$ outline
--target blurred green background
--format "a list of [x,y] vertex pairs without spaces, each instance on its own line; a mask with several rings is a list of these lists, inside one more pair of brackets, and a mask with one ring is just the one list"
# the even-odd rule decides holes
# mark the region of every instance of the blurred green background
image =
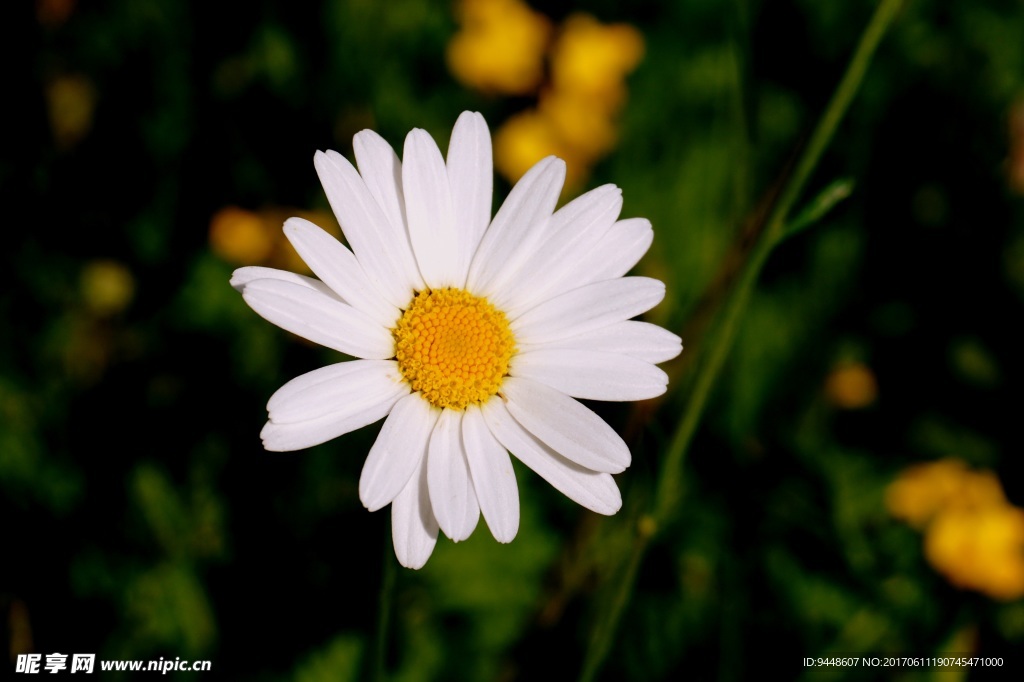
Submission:
[[[605,146],[569,160],[576,184],[567,196],[609,181],[624,188],[624,217],[649,217],[657,238],[637,270],[666,281],[669,296],[648,318],[681,334],[687,350],[667,368],[673,378],[667,398],[647,406],[593,405],[630,443],[635,463],[618,478],[626,506],[615,518],[601,519],[562,497],[524,467],[517,468],[524,517],[514,543],[498,546],[483,526],[458,546],[443,538],[423,571],[398,570],[383,660],[394,680],[574,679],[658,474],[663,452],[686,406],[714,316],[749,247],[749,229],[824,106],[876,4],[873,0],[746,0],[530,1],[540,23],[541,80],[511,93],[457,79],[448,46],[470,22],[452,3],[423,0],[211,3],[170,0],[4,2],[5,132],[0,157],[7,241],[0,253],[0,628],[5,675],[18,653],[95,652],[102,658],[209,658],[215,679],[363,680],[373,665],[383,561],[392,561],[388,513],[367,514],[357,498],[357,477],[378,425],[296,454],[263,452],[258,436],[270,394],[288,379],[338,359],[260,320],[226,282],[239,264],[298,267],[277,236],[283,218],[303,212],[327,227],[332,219],[311,162],[315,149],[336,149],[351,158],[351,136],[370,126],[399,148],[408,129],[423,126],[445,147],[454,120],[465,108],[483,112],[493,132],[554,100],[557,48],[579,11],[640,38],[643,58],[620,69],[626,89],[609,96]],[[892,670],[804,670],[801,659],[827,652],[934,655],[945,651],[997,657],[1024,668],[1024,602],[1012,587],[1024,564],[1024,539],[1012,523],[991,542],[968,529],[963,571],[1003,568],[1010,586],[1002,597],[957,580],[925,551],[925,535],[886,506],[886,488],[909,465],[952,457],[1001,480],[1003,509],[1024,504],[1020,387],[1024,368],[1024,57],[1024,5],[1016,0],[909,0],[892,26],[844,123],[811,181],[805,200],[836,178],[851,178],[855,191],[817,226],[785,242],[769,260],[684,468],[685,498],[647,552],[601,679],[749,679],[771,669],[786,679],[893,679]],[[1003,547],[995,563],[972,542]],[[984,679],[991,671],[977,670],[940,679]],[[899,679],[932,679],[930,672],[902,671]],[[497,180],[495,207],[510,186]]]

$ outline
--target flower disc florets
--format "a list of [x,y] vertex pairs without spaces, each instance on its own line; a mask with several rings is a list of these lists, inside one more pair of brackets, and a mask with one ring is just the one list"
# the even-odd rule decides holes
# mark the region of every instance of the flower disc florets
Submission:
[[505,314],[485,299],[456,288],[419,291],[393,330],[399,369],[414,390],[419,392],[434,407],[462,410],[472,403],[482,403],[497,393],[508,370],[510,360],[515,351],[515,341]]

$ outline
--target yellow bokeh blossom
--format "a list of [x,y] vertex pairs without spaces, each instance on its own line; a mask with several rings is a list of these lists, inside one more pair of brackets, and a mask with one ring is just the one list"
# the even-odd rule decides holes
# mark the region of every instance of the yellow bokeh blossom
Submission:
[[886,490],[886,505],[892,515],[925,532],[925,553],[927,560],[955,586],[980,592],[996,599],[1009,600],[1024,597],[1024,511],[1008,503],[998,478],[990,471],[970,470],[963,461],[952,459],[910,466]]
[[636,68],[644,53],[644,41],[638,30],[627,24],[602,24],[590,15],[576,14],[566,19],[551,57],[551,80],[554,89],[561,92],[571,92],[588,97],[593,106],[612,112],[620,107],[625,97],[624,78]]
[[95,88],[89,79],[81,75],[62,75],[52,80],[48,85],[46,91],[47,107],[53,139],[58,148],[67,149],[78,143],[91,130],[97,95]]
[[970,471],[962,460],[945,459],[939,461],[915,465],[906,469],[889,486],[886,492],[886,505],[891,515],[904,521],[920,530],[940,512],[948,508],[971,509],[1007,504],[999,479],[990,471]]
[[87,263],[82,271],[80,280],[82,300],[86,308],[94,314],[103,317],[119,313],[126,308],[134,296],[135,282],[133,275],[124,265],[112,260],[98,260]]
[[907,522],[911,526],[920,529],[955,496],[962,477],[967,471],[963,461],[952,459],[945,459],[939,461],[911,466],[902,472],[887,488],[885,498],[887,509],[892,516]]
[[495,134],[494,160],[498,171],[511,182],[515,182],[536,162],[549,155],[555,155],[567,161],[566,191],[573,190],[581,184],[594,164],[613,149],[618,139],[616,118],[625,100],[625,77],[635,68],[642,56],[644,48],[642,36],[634,27],[623,24],[605,25],[588,15],[571,15],[563,24],[550,54],[551,81],[540,92],[536,108],[514,115]]
[[258,213],[231,206],[218,210],[211,220],[209,237],[211,247],[215,254],[227,261],[234,264],[265,263],[274,248],[275,236],[272,228]]
[[544,73],[544,56],[552,30],[550,21],[519,0],[463,0],[456,5],[456,16],[461,28],[448,45],[448,64],[453,75],[464,84],[484,92],[514,95],[529,94],[536,91],[542,81]]
[[615,124],[608,112],[592,105],[588,98],[572,91],[551,90],[541,97],[538,108],[540,113],[548,119],[565,145],[573,149],[577,157],[585,159],[588,165],[599,159],[613,149],[617,139],[617,133]]
[[1012,600],[1024,596],[1024,510],[1006,504],[977,507],[951,507],[940,512],[928,529],[925,538],[925,552],[929,562],[953,584],[959,587],[978,591],[1000,600]]
[[209,234],[210,248],[217,256],[230,263],[240,265],[262,265],[304,273],[310,272],[307,266],[284,235],[282,226],[289,217],[296,216],[313,222],[336,237],[341,237],[341,230],[332,213],[321,211],[303,211],[288,207],[272,206],[253,211],[233,206],[229,206],[218,210],[211,219]]
[[861,409],[872,404],[877,398],[878,388],[875,376],[869,367],[859,362],[843,363],[833,369],[827,377],[825,385],[825,396],[831,404],[842,409]]
[[566,161],[566,175],[565,188],[576,187],[582,180],[588,160],[577,155],[574,149],[565,142],[554,122],[548,117],[536,110],[528,110],[510,117],[494,134],[494,162],[496,170],[511,182],[517,181],[526,171],[543,158],[554,155]]

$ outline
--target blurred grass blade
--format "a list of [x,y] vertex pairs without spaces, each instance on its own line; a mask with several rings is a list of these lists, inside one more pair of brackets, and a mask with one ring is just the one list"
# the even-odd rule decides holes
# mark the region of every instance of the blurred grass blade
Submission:
[[818,222],[839,203],[851,195],[854,187],[853,179],[845,178],[834,181],[823,190],[790,222],[786,226],[783,232],[782,239],[788,238],[812,226]]

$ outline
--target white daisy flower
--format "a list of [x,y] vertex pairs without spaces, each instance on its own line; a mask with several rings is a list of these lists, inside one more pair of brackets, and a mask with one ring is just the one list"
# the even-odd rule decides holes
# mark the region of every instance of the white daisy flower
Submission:
[[231,283],[259,315],[288,331],[356,358],[318,369],[285,383],[269,400],[269,420],[261,434],[266,450],[287,451],[311,447],[387,417],[361,471],[360,500],[372,512],[391,503],[393,538],[397,559],[409,568],[422,568],[432,552],[440,529],[455,542],[470,537],[481,514],[498,542],[511,542],[519,526],[519,493],[509,452],[573,501],[607,516],[621,508],[621,496],[611,475],[630,465],[630,453],[622,438],[596,414],[573,398],[625,402],[654,397],[666,391],[667,375],[655,365],[681,353],[680,338],[655,325],[631,319],[661,302],[665,285],[651,278],[624,276],[646,252],[654,237],[649,220],[620,220],[621,190],[604,185],[555,210],[565,175],[565,162],[552,156],[540,161],[517,183],[492,221],[492,156],[490,134],[482,115],[465,111],[454,125],[446,162],[429,133],[415,128],[405,139],[403,162],[378,134],[366,129],[353,138],[358,170],[338,152],[317,152],[313,162],[351,250],[310,222],[292,217],[283,231],[319,280],[270,268],[246,267],[235,271]]

